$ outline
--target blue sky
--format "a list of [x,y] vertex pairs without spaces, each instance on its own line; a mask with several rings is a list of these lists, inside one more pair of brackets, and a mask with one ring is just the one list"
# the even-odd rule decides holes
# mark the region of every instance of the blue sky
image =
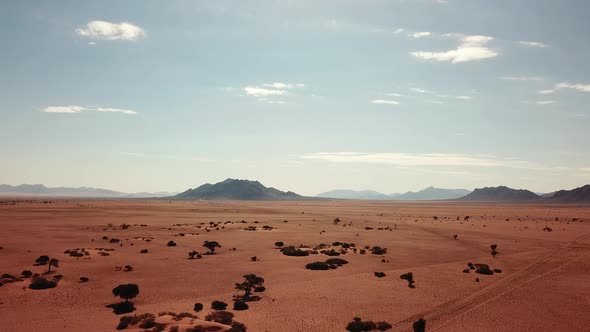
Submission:
[[0,7],[0,143],[1,149],[0,184],[41,183],[52,186],[95,186],[127,191],[177,191],[230,177],[256,179],[265,184],[308,195],[332,189],[371,189],[389,193],[416,190],[429,186],[459,188],[504,185],[544,192],[590,183],[590,73],[589,2],[580,0],[553,1],[399,0],[285,1],[3,1]]

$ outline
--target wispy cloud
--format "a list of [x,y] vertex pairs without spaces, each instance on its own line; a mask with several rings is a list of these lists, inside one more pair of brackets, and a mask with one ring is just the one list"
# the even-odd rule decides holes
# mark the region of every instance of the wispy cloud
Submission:
[[399,102],[392,100],[388,100],[379,99],[375,100],[372,100],[371,103],[376,104],[382,104],[395,105],[399,105]]
[[556,101],[552,100],[545,100],[541,101],[537,101],[536,104],[541,105],[547,105],[556,103]]
[[504,77],[500,77],[500,79],[514,81],[538,81],[542,80],[542,78],[534,76],[502,76]]
[[469,100],[473,98],[469,96],[468,96],[458,96],[455,98],[463,100]]
[[432,34],[431,32],[425,31],[423,32],[416,32],[411,34],[410,36],[417,39],[431,36]]
[[88,111],[101,112],[108,112],[121,113],[131,115],[137,114],[137,112],[132,110],[124,109],[113,108],[93,107],[88,107],[72,105],[66,106],[50,106],[43,109],[42,111],[48,113],[79,113]]
[[284,96],[289,95],[291,89],[301,88],[305,87],[305,84],[299,83],[291,83],[275,82],[273,83],[266,83],[259,86],[252,86],[250,85],[243,88],[243,90],[247,95],[255,97],[257,100],[266,102],[271,103],[284,103],[284,101],[280,101],[272,100],[271,97]]
[[433,94],[434,92],[427,90],[419,88],[410,88],[410,91],[417,93],[424,94]]
[[552,89],[547,89],[539,91],[538,92],[538,93],[543,94],[549,94],[554,93],[560,90],[568,89],[575,90],[579,92],[590,92],[590,84],[583,84],[563,83],[556,83]]
[[140,27],[130,23],[125,22],[119,23],[114,23],[99,20],[95,21],[92,21],[88,23],[83,27],[76,29],[76,33],[81,36],[95,39],[112,40],[116,40],[135,41],[146,36],[145,31]]
[[490,167],[505,167],[522,169],[539,170],[562,171],[568,169],[563,167],[548,167],[534,163],[511,158],[501,158],[491,155],[473,155],[442,153],[428,153],[422,154],[393,152],[389,153],[338,152],[319,152],[300,156],[303,159],[316,160],[339,163],[352,163],[379,164],[401,166],[445,166]]
[[442,62],[460,63],[487,59],[495,57],[499,55],[499,53],[485,46],[495,39],[489,36],[477,35],[464,36],[457,34],[446,34],[445,37],[453,37],[459,39],[459,44],[456,49],[439,52],[422,51],[410,52],[410,54],[416,58],[424,60],[432,60]]
[[543,48],[547,47],[547,45],[543,43],[539,42],[521,41],[517,42],[522,45],[532,47]]

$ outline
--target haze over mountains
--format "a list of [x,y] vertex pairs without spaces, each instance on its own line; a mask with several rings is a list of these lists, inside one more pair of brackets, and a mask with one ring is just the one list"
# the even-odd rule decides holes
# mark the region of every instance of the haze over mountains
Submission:
[[31,196],[54,197],[76,197],[99,198],[136,198],[161,197],[174,195],[176,193],[164,192],[152,192],[126,193],[107,189],[88,187],[49,187],[39,184],[30,185],[26,184],[15,186],[3,184],[0,184],[0,196]]
[[223,181],[213,184],[207,183],[193,189],[189,189],[179,194],[166,192],[144,193],[127,193],[106,189],[87,187],[57,187],[53,188],[42,185],[29,185],[25,184],[17,186],[5,185],[0,185],[0,197],[62,197],[85,198],[159,198],[185,200],[263,200],[272,201],[285,200],[342,199],[361,200],[418,201],[437,200],[485,202],[532,202],[563,203],[590,203],[590,184],[571,190],[561,190],[553,193],[540,195],[524,189],[513,189],[505,186],[478,188],[471,192],[464,189],[445,189],[429,187],[417,192],[409,192],[402,194],[385,194],[370,190],[357,191],[351,190],[334,190],[319,194],[314,197],[308,197],[297,194],[291,191],[282,191],[271,187],[267,187],[257,181],[233,179],[229,178]]
[[466,195],[470,193],[470,191],[465,189],[448,189],[436,188],[432,186],[416,192],[409,191],[403,194],[385,194],[369,190],[358,191],[350,190],[334,190],[318,194],[316,197],[346,199],[378,200],[434,200],[455,199]]

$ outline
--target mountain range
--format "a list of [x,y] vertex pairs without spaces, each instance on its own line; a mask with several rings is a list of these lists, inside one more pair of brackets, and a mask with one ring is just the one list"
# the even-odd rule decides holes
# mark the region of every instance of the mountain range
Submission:
[[0,196],[31,196],[54,197],[69,197],[102,198],[137,198],[162,197],[174,195],[176,193],[164,192],[156,192],[152,193],[148,192],[130,193],[126,193],[107,189],[88,187],[49,187],[39,184],[30,185],[26,184],[15,186],[3,184],[0,184]]
[[229,178],[221,182],[213,184],[207,183],[193,189],[189,189],[179,194],[165,192],[147,193],[125,193],[106,189],[87,187],[57,187],[53,188],[42,185],[29,185],[25,184],[17,186],[5,185],[0,185],[0,196],[43,197],[117,198],[159,198],[185,200],[304,200],[347,199],[376,200],[389,200],[393,201],[408,200],[438,200],[476,202],[529,202],[564,203],[590,203],[590,184],[570,190],[561,190],[548,194],[540,195],[524,189],[513,189],[505,186],[478,188],[471,192],[464,189],[445,189],[429,187],[421,191],[387,195],[374,191],[335,190],[319,194],[315,197],[302,196],[290,191],[282,191],[271,187],[267,187],[256,181],[233,179]]
[[316,197],[328,198],[345,199],[377,200],[441,200],[458,198],[466,195],[470,193],[470,191],[465,189],[448,189],[436,188],[432,186],[416,192],[409,191],[403,194],[385,194],[369,190],[356,191],[352,190],[334,190],[318,194]]

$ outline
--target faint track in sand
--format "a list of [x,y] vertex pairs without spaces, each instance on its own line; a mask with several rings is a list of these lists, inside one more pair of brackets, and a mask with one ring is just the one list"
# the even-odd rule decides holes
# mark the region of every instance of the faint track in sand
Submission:
[[[428,322],[436,322],[436,324],[429,324],[429,330],[436,330],[446,325],[456,318],[460,314],[466,313],[492,301],[521,286],[540,277],[558,270],[575,261],[575,260],[560,263],[558,266],[548,271],[541,272],[547,262],[557,255],[568,251],[580,241],[590,238],[590,232],[562,245],[562,247],[551,252],[518,271],[513,273],[497,282],[491,285],[464,297],[449,301],[433,309],[397,322],[393,324],[396,329],[400,331],[412,331],[412,326],[413,322],[420,318],[424,318]],[[586,250],[590,250],[589,246]]]

